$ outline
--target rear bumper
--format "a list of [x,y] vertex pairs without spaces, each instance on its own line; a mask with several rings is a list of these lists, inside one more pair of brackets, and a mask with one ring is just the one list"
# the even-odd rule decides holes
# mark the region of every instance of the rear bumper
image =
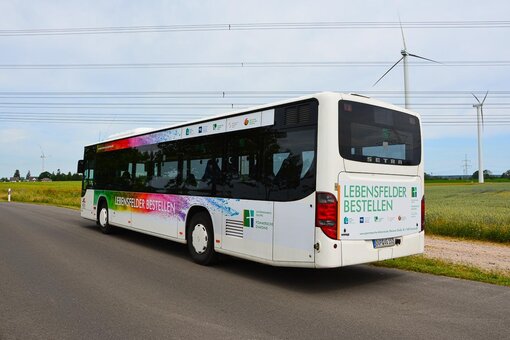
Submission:
[[424,231],[417,233],[400,237],[400,244],[390,247],[374,249],[371,240],[333,240],[324,235],[318,227],[316,233],[316,239],[319,244],[319,250],[316,250],[315,257],[315,264],[316,268],[331,268],[379,261],[422,253],[424,252]]

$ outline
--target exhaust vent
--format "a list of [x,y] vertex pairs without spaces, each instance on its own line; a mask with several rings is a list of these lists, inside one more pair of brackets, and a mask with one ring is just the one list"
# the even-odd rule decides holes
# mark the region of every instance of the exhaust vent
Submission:
[[307,124],[310,124],[312,120],[312,109],[310,104],[304,104],[306,105],[301,105],[289,107],[285,109],[285,125],[288,126]]

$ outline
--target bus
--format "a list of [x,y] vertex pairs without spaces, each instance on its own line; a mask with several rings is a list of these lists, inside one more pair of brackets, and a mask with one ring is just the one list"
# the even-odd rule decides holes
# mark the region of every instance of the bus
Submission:
[[275,266],[329,268],[372,262],[420,253],[424,251],[424,170],[420,115],[411,111],[361,95],[324,92],[242,110],[148,132],[119,137],[84,147],[84,159],[78,162],[78,172],[83,174],[81,201],[81,216],[96,222],[102,232],[108,233],[115,227],[125,228],[186,244],[193,261],[205,265],[213,263],[219,253]]

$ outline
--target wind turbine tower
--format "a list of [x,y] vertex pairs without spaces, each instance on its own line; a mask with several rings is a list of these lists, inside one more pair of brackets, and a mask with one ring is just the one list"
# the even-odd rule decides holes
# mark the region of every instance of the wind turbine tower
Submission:
[[52,156],[47,156],[45,155],[43,150],[40,144],[39,146],[41,151],[41,155],[40,157],[42,161],[42,169],[41,173],[45,171],[45,159],[49,157],[50,157]]
[[430,59],[414,54],[408,52],[407,49],[402,23],[400,21],[400,27],[402,38],[403,44],[403,48],[401,52],[402,57],[394,64],[375,82],[373,86],[377,85],[396,65],[403,61],[404,81],[404,88],[405,108],[409,108],[410,104],[409,99],[409,89],[408,66],[408,57],[412,57],[440,64],[440,63],[434,60]]
[[472,94],[478,103],[473,105],[477,111],[477,119],[478,141],[478,177],[479,183],[484,183],[483,157],[482,153],[482,137],[484,122],[483,109],[483,105],[488,95],[488,91],[487,91],[481,103],[477,96],[472,93]]

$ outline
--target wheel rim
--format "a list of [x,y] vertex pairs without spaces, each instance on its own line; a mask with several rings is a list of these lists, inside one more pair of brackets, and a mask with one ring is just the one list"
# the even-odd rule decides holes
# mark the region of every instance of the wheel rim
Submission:
[[108,217],[108,212],[106,208],[102,208],[100,212],[99,218],[99,222],[101,226],[101,227],[105,227],[107,225]]
[[194,226],[192,234],[192,243],[193,247],[196,252],[196,253],[201,254],[203,253],[207,250],[208,236],[207,230],[203,224],[198,224]]

